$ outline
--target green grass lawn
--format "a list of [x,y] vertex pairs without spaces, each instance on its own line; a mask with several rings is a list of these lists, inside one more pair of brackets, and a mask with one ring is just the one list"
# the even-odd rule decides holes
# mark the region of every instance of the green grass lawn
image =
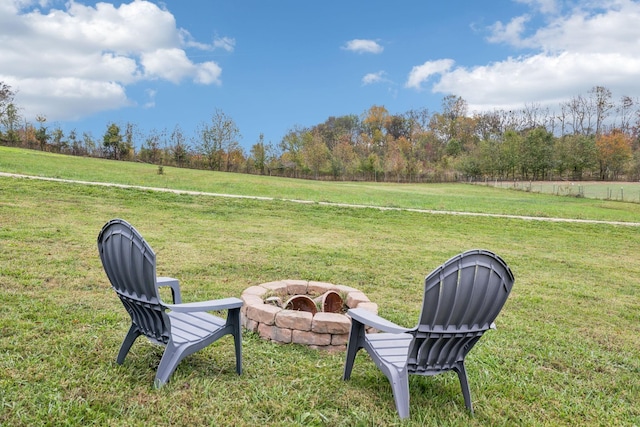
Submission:
[[[640,258],[640,227],[577,223],[561,223],[350,208],[313,204],[188,195],[0,177],[0,375],[0,425],[325,425],[329,426],[414,425],[640,425]],[[158,274],[180,278],[185,302],[240,295],[247,286],[280,279],[318,280],[358,287],[379,305],[380,314],[405,326],[414,326],[420,311],[423,277],[449,257],[470,248],[485,248],[500,254],[512,268],[517,282],[497,322],[497,330],[487,333],[466,359],[475,413],[473,417],[466,411],[456,374],[410,378],[411,419],[399,422],[388,381],[363,351],[357,358],[350,382],[341,382],[344,354],[328,354],[297,345],[275,345],[247,332],[243,335],[244,375],[235,375],[232,339],[228,336],[183,361],[165,388],[153,390],[153,377],[163,350],[139,338],[121,367],[114,360],[128,327],[128,317],[102,271],[95,241],[102,224],[115,216],[129,220],[143,235],[158,255]],[[153,166],[49,155],[37,152],[0,148],[0,171],[92,181],[113,182],[225,193],[362,204],[639,222],[638,204],[558,197],[463,185],[386,185],[367,183],[323,183],[167,168],[161,176]]]
[[355,182],[327,182],[186,169],[165,167],[162,175],[158,175],[158,167],[154,165],[58,155],[39,151],[0,147],[0,171],[21,174],[65,179],[112,183],[225,194],[269,197],[276,198],[404,208],[468,212],[635,222],[640,221],[640,203],[621,203],[611,200],[586,200],[574,197],[559,197],[549,194],[534,194],[521,191],[508,191],[493,187],[459,184],[406,184]]

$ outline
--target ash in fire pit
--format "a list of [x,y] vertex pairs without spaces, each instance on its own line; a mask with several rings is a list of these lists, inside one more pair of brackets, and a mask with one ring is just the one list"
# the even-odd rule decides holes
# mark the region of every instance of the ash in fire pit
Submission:
[[283,280],[249,287],[243,293],[242,323],[245,328],[258,333],[262,338],[282,343],[295,343],[308,345],[314,348],[330,350],[345,350],[352,320],[344,313],[350,308],[363,308],[377,314],[377,304],[371,302],[366,295],[357,289],[346,286],[322,282],[295,280]]

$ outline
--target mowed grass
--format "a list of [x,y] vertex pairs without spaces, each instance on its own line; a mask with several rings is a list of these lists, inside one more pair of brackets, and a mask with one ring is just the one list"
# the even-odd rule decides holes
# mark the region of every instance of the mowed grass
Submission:
[[[279,200],[257,200],[177,194],[0,177],[0,355],[0,425],[213,425],[217,426],[296,425],[640,425],[640,296],[638,280],[640,276],[640,227],[446,215],[295,203]],[[502,255],[516,275],[515,287],[497,322],[497,330],[487,333],[466,359],[476,415],[467,413],[455,373],[410,379],[411,419],[402,422],[397,418],[389,383],[364,352],[358,356],[350,382],[341,381],[344,353],[329,354],[297,345],[277,345],[246,332],[243,337],[244,374],[236,376],[230,336],[183,360],[165,388],[153,390],[153,377],[163,350],[139,338],[121,367],[114,360],[128,327],[129,318],[106,280],[97,254],[96,237],[105,221],[121,216],[137,227],[157,253],[159,274],[180,278],[185,302],[240,295],[247,286],[284,278],[326,281],[361,288],[379,307],[380,314],[405,326],[414,326],[420,311],[423,277],[451,256],[471,248],[485,248]],[[64,161],[84,167],[58,176],[96,181],[96,169],[114,167],[113,181],[149,185],[135,180],[144,164],[122,172],[123,163],[53,156],[37,160],[47,171]],[[607,210],[599,201],[579,200],[579,205],[556,207],[571,199],[521,193],[524,207],[511,207],[529,213],[532,205],[544,215],[564,209],[568,218]],[[430,197],[429,187],[365,185],[371,188],[373,204],[385,205],[383,193],[404,190],[420,201]],[[485,189],[493,204],[469,197],[468,210],[486,211],[490,205],[514,204],[513,192]],[[312,182],[262,178],[271,192],[296,192],[304,199],[304,186]],[[206,191],[201,184],[229,174],[188,171],[198,178],[184,186]],[[323,183],[315,197],[331,200],[342,192],[342,183]],[[232,175],[238,186],[252,192],[251,177]],[[461,205],[458,195],[442,193],[442,204]],[[31,166],[23,166],[0,171],[26,173]],[[635,212],[623,202],[614,212]],[[420,204],[408,195],[397,204]]]
[[21,174],[62,179],[109,183],[234,195],[255,196],[318,202],[326,202],[397,208],[480,213],[635,222],[640,221],[640,203],[620,203],[610,200],[586,200],[574,197],[560,197],[548,194],[534,194],[475,185],[457,184],[407,184],[358,182],[327,182],[197,170],[168,167],[163,168],[164,173],[160,175],[156,165],[58,155],[39,151],[0,147],[0,172]]

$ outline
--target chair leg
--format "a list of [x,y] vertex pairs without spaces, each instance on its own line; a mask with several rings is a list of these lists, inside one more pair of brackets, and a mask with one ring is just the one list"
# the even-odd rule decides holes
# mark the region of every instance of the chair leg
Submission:
[[388,378],[391,384],[395,403],[398,414],[401,419],[408,418],[410,413],[409,406],[410,398],[409,393],[408,374],[406,368],[402,369],[401,371],[392,368],[389,372]]
[[240,313],[240,309],[234,309],[228,311],[227,318],[228,316],[227,322],[232,325],[232,333],[234,341],[235,348],[236,364],[236,371],[238,375],[242,375],[242,337],[241,328]]
[[464,364],[464,360],[458,364],[458,367],[453,369],[457,372],[465,402],[467,408],[473,415],[473,409],[469,385],[465,367]]
[[156,376],[154,382],[154,388],[160,388],[165,384],[166,384],[180,362],[184,357],[185,346],[179,347],[175,347],[171,339],[167,345],[157,369]]
[[135,341],[141,334],[141,333],[137,326],[132,324],[122,344],[117,357],[117,363],[122,364],[131,347]]
[[343,380],[349,380],[357,352],[363,347],[364,337],[365,332],[363,324],[352,318],[352,323],[347,348],[346,359],[344,369]]

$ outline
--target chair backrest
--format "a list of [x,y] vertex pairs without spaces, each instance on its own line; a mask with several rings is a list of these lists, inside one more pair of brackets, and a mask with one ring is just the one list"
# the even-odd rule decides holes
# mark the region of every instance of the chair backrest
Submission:
[[117,294],[131,317],[132,321],[146,337],[157,342],[166,344],[170,336],[170,325],[168,316],[164,311],[156,284],[156,258],[155,253],[135,228],[122,219],[113,219],[105,224],[98,236],[98,249],[102,264],[114,290]]
[[426,276],[422,311],[410,352],[409,363],[410,371],[436,372],[449,369],[458,362],[461,362],[485,331],[491,328],[495,319],[505,303],[514,283],[514,277],[509,267],[497,254],[484,250],[471,250],[455,256]]

